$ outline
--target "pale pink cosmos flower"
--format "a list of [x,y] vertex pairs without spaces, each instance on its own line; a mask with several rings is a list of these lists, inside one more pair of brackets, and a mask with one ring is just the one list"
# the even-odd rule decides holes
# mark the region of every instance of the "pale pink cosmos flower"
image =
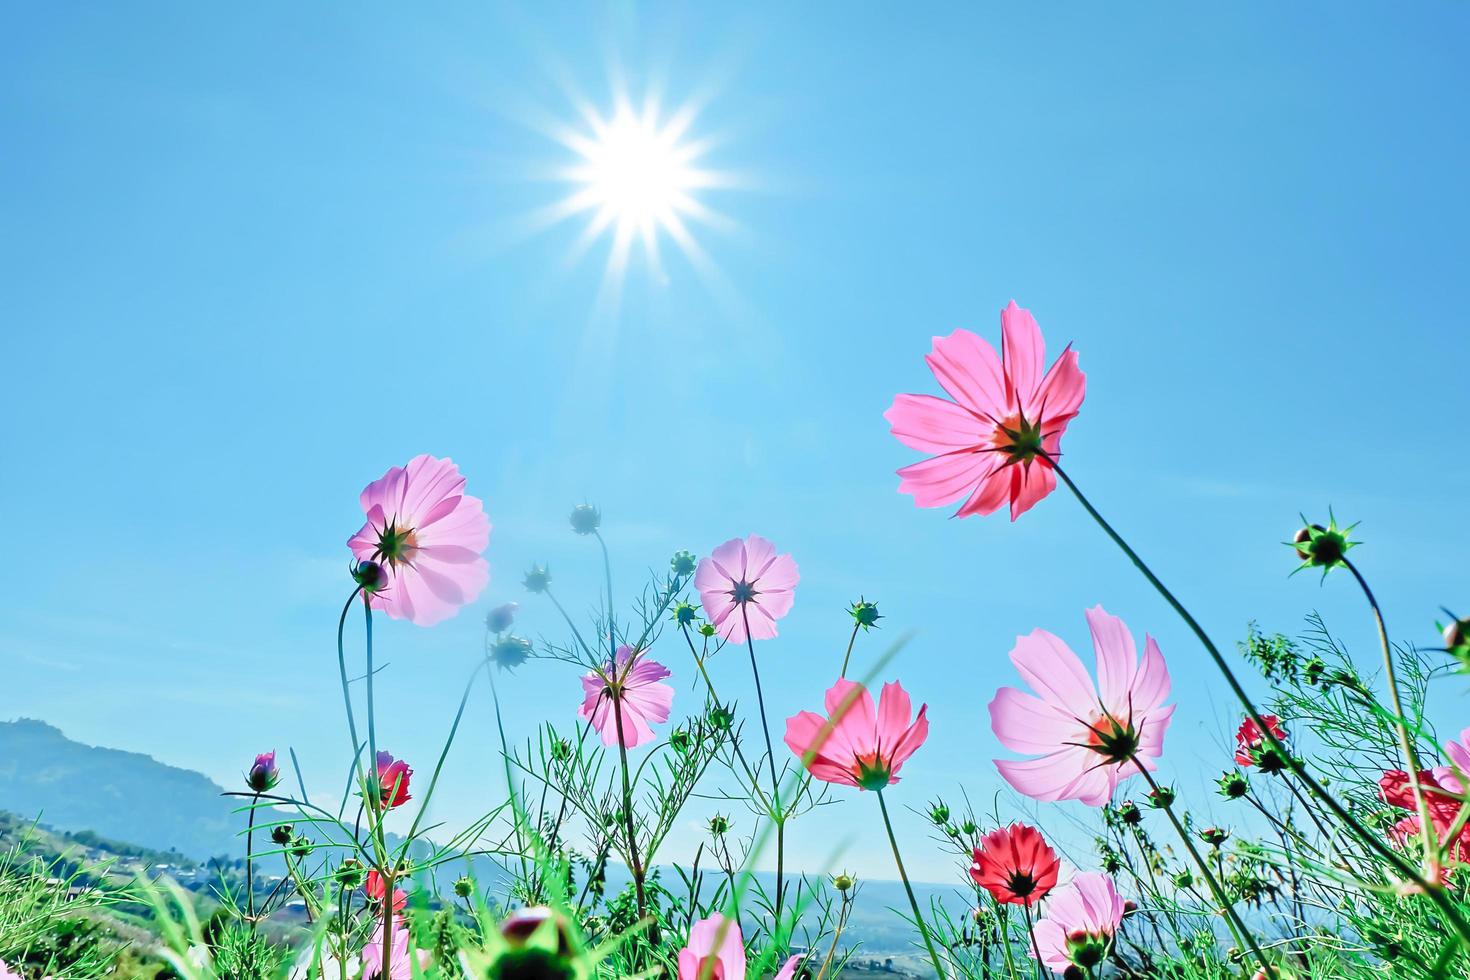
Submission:
[[699,593],[707,619],[727,641],[741,643],[749,639],[762,640],[777,637],[776,621],[788,613],[794,603],[794,589],[799,580],[798,567],[789,554],[777,554],[773,543],[753,533],[744,539],[732,539],[722,544],[698,564],[694,578],[694,587]]
[[454,615],[460,607],[475,600],[489,580],[489,569],[482,553],[488,544],[491,527],[480,500],[463,492],[466,482],[453,461],[420,454],[403,467],[394,467],[363,490],[359,499],[367,521],[347,543],[358,560],[378,563],[383,575],[368,590],[371,607],[422,626],[432,625]]
[[1088,969],[1101,962],[1121,924],[1125,911],[1124,901],[1117,891],[1112,879],[1101,872],[1084,872],[1076,875],[1071,882],[1055,890],[1046,903],[1046,914],[1034,926],[1034,936],[1043,963],[1056,973],[1063,973],[1071,964]]
[[[677,980],[746,980],[747,965],[743,937],[738,923],[717,913],[695,923],[691,928],[686,946],[679,952],[677,964]],[[802,957],[794,954],[785,963],[775,976],[774,980],[792,980]]]
[[10,967],[2,960],[0,960],[0,980],[25,980],[19,973],[12,971]]
[[1018,639],[1009,659],[1040,697],[1009,687],[999,689],[989,708],[994,733],[1008,749],[1040,757],[1021,761],[995,760],[997,768],[1014,789],[1038,801],[1078,800],[1093,807],[1108,803],[1121,780],[1138,774],[1140,765],[1152,771],[1163,750],[1164,734],[1175,707],[1162,704],[1170,691],[1170,677],[1157,643],[1148,635],[1141,664],[1132,635],[1123,621],[1097,606],[1086,612],[1096,655],[1098,680],[1095,685],[1081,661],[1059,637],[1040,629]]
[[614,660],[583,676],[584,700],[578,712],[582,720],[590,719],[605,746],[618,745],[618,713],[613,705],[616,700],[621,706],[622,744],[630,749],[655,738],[651,724],[667,722],[674,695],[673,687],[660,682],[672,673],[661,664],[624,645],[618,647]]
[[999,356],[987,341],[964,329],[933,339],[932,352],[925,359],[939,384],[953,400],[921,394],[899,394],[885,414],[893,435],[910,448],[937,455],[899,470],[900,492],[913,494],[917,506],[934,507],[965,499],[955,516],[992,513],[1008,502],[1012,521],[1056,488],[1052,460],[1060,455],[1060,440],[1069,421],[1076,416],[1084,397],[1085,378],[1070,347],[1045,371],[1045,343],[1033,315],[1012,301],[1002,312],[1002,349]]
[[813,776],[823,781],[877,791],[897,781],[902,764],[922,745],[928,735],[927,705],[921,705],[917,717],[913,717],[910,697],[897,681],[884,685],[876,713],[872,697],[863,685],[841,678],[826,692],[825,705],[829,719],[805,710],[788,719],[784,740]]
[[[409,933],[396,919],[393,924],[390,945],[390,957],[387,980],[412,980],[413,970],[410,960]],[[370,934],[372,938],[362,949],[361,954],[363,980],[382,974],[382,924],[380,920]],[[413,950],[412,955],[417,960],[421,972],[428,966],[432,958],[431,950]]]

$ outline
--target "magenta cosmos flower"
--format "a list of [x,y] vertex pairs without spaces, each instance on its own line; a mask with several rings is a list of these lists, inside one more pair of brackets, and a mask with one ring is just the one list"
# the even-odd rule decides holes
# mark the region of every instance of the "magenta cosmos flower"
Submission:
[[452,461],[420,454],[403,467],[394,467],[363,490],[359,499],[367,521],[347,543],[358,560],[377,563],[382,569],[378,582],[367,587],[372,607],[422,626],[432,625],[454,615],[462,605],[474,601],[489,580],[488,564],[481,555],[488,544],[491,527],[480,500],[463,492],[466,481]]
[[725,542],[699,562],[693,579],[708,620],[725,640],[740,644],[748,638],[759,640],[774,638],[777,634],[776,621],[788,613],[794,603],[794,589],[799,580],[798,567],[789,554],[778,555],[773,543],[753,533],[743,540],[736,538]]
[[[679,952],[677,964],[677,980],[745,980],[747,966],[743,937],[738,923],[717,913],[695,923],[691,928],[686,946]],[[775,976],[774,980],[791,980],[801,959],[798,954],[790,957]]]
[[583,720],[590,719],[605,746],[618,745],[618,712],[614,706],[616,701],[621,707],[622,744],[630,749],[655,738],[651,723],[662,723],[668,720],[674,695],[673,687],[660,682],[672,673],[660,663],[634,652],[630,646],[618,646],[614,660],[581,677],[585,696],[578,713]]
[[921,705],[917,717],[913,717],[910,697],[897,681],[884,685],[876,713],[871,695],[863,685],[841,678],[826,692],[825,705],[829,719],[806,710],[788,719],[784,741],[812,775],[827,782],[877,791],[897,781],[902,764],[924,743],[928,733],[927,705]]
[[1046,905],[1046,915],[1034,926],[1034,936],[1043,963],[1056,973],[1064,973],[1070,965],[1089,970],[1102,962],[1123,919],[1126,907],[1111,878],[1101,872],[1084,872],[1076,875],[1070,883],[1055,890]]
[[956,516],[988,515],[1008,503],[1013,521],[1055,488],[1056,480],[1051,460],[1060,454],[1060,437],[1084,400],[1085,378],[1070,347],[1045,371],[1045,344],[1032,313],[1012,301],[1002,313],[1002,349],[999,356],[989,343],[965,329],[935,339],[926,363],[952,400],[921,394],[899,394],[885,414],[893,435],[910,448],[937,455],[899,470],[900,492],[912,494],[918,506],[941,506],[965,498]]
[[1040,757],[1022,761],[995,760],[999,771],[1015,790],[1040,801],[1078,800],[1094,807],[1108,802],[1118,784],[1144,767],[1152,771],[1162,753],[1164,734],[1175,707],[1162,704],[1170,691],[1170,678],[1162,655],[1153,637],[1147,637],[1141,664],[1132,635],[1123,621],[1097,606],[1086,612],[1096,654],[1098,680],[1095,685],[1079,658],[1057,636],[1040,629],[1019,638],[1009,658],[1039,697],[1010,687],[1000,688],[989,706],[993,732],[1008,749]]

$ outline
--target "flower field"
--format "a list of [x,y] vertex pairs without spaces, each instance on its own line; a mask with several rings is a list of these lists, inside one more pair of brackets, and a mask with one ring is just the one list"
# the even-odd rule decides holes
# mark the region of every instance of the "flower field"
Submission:
[[[1308,515],[1280,547],[1282,569],[1361,596],[1362,625],[1378,640],[1373,658],[1354,660],[1320,621],[1301,638],[1252,631],[1237,644],[1212,637],[1104,512],[1065,461],[1066,428],[1086,409],[1082,351],[1046,341],[1033,314],[1012,301],[1001,313],[998,342],[961,329],[935,340],[925,358],[935,390],[895,395],[885,416],[893,438],[921,457],[899,470],[897,490],[915,505],[978,521],[1045,522],[1052,508],[1080,507],[1097,532],[1072,546],[1089,560],[1144,579],[1193,637],[1193,649],[1162,650],[1146,622],[1127,622],[1100,606],[1055,609],[999,656],[975,711],[997,742],[994,769],[1011,791],[989,808],[973,807],[959,766],[952,795],[915,800],[903,782],[903,767],[930,751],[931,722],[922,690],[903,682],[903,637],[870,597],[852,601],[823,687],[801,692],[807,708],[784,718],[769,713],[765,691],[784,685],[781,626],[802,595],[801,557],[745,527],[706,554],[661,555],[648,582],[616,582],[599,509],[576,505],[567,528],[604,573],[597,597],[565,597],[548,566],[526,569],[523,598],[559,623],[555,635],[533,640],[518,632],[521,603],[486,606],[493,517],[453,461],[422,454],[370,481],[360,493],[361,527],[345,527],[340,607],[319,610],[337,638],[300,669],[336,675],[345,790],[334,800],[308,796],[286,731],[259,732],[260,750],[231,789],[244,873],[221,878],[202,900],[161,871],[115,876],[16,844],[0,864],[0,978],[101,977],[568,980],[623,977],[729,980],[869,975],[854,916],[867,900],[864,877],[898,880],[903,898],[888,911],[913,954],[890,973],[957,978],[1470,977],[1470,730],[1438,735],[1424,714],[1426,691],[1470,667],[1470,619],[1448,608],[1435,631],[1413,623],[1414,643],[1402,643],[1372,591],[1373,552],[1334,514]],[[458,616],[484,617],[483,647],[436,757],[395,757],[404,716],[388,708],[398,666],[373,629],[386,618],[426,630]],[[1172,753],[1165,738],[1187,709],[1175,703],[1170,662],[1206,661],[1231,699],[1230,749],[1206,760]],[[891,853],[859,877],[788,847],[788,829],[827,806],[882,827]],[[451,749],[488,757],[498,805],[466,825],[448,826],[429,816]],[[530,731],[512,729],[502,711],[508,680],[534,659],[564,688],[566,710]],[[915,887],[904,861],[938,847],[955,869],[945,897]],[[1058,813],[1063,801],[1087,808],[1088,861],[1064,861],[1056,841],[1079,834]],[[1221,772],[1214,800],[1190,799],[1178,777],[1201,766]],[[669,852],[670,833],[695,818],[705,827],[693,858]],[[464,745],[467,711],[494,717],[497,744]],[[1207,802],[1236,814],[1228,828],[1196,817]],[[757,694],[743,703],[721,696],[737,676]],[[1085,623],[1091,651],[1067,644]]]

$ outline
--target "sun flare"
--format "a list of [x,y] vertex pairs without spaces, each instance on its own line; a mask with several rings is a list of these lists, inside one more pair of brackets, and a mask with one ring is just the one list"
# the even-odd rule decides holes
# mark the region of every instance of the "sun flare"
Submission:
[[699,265],[705,258],[690,229],[693,223],[715,224],[720,217],[698,198],[701,191],[721,185],[723,178],[699,164],[708,147],[688,135],[695,113],[689,108],[663,117],[656,102],[650,100],[639,110],[621,99],[609,116],[583,106],[584,129],[559,133],[559,139],[578,158],[558,174],[573,189],[556,207],[557,218],[586,215],[588,220],[575,249],[580,254],[605,235],[612,239],[606,271],[610,279],[621,279],[636,241],[652,269],[661,275],[660,241],[669,238],[687,258]]

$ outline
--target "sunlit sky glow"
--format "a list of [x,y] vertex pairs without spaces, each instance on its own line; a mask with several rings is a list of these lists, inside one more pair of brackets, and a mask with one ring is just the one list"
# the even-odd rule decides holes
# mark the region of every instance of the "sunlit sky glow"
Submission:
[[626,274],[635,246],[656,277],[664,275],[661,244],[667,238],[691,261],[701,261],[704,253],[695,236],[698,225],[713,225],[723,218],[701,199],[701,191],[720,185],[725,178],[701,164],[708,146],[690,134],[697,117],[692,105],[665,115],[655,99],[647,99],[638,107],[621,97],[605,116],[584,102],[579,112],[581,127],[563,126],[552,135],[576,157],[575,163],[556,169],[555,177],[570,186],[566,195],[551,208],[558,218],[585,218],[585,225],[572,250],[577,256],[604,238],[609,240],[604,281],[616,287]]
[[[1351,582],[1289,574],[1298,514],[1362,522],[1361,562],[1400,642],[1434,643],[1439,606],[1470,606],[1470,574],[1457,541],[1470,476],[1463,374],[1470,355],[1465,108],[1470,6],[1297,3],[1190,8],[1149,1],[1129,5],[587,4],[445,3],[431,20],[405,5],[373,4],[371,17],[305,4],[282,23],[244,4],[10,4],[0,36],[0,274],[10,375],[0,389],[0,511],[17,531],[0,603],[0,718],[42,717],[82,740],[146,753],[233,785],[257,751],[294,749],[315,793],[340,794],[346,737],[332,640],[361,487],[419,452],[453,457],[492,517],[491,583],[478,603],[430,630],[384,621],[382,746],[429,772],[481,648],[484,611],[513,600],[526,636],[565,639],[559,615],[520,586],[530,564],[548,562],[574,616],[596,605],[603,568],[594,542],[566,528],[574,503],[600,506],[622,603],[680,548],[697,553],[755,531],[795,556],[802,578],[779,638],[758,647],[777,751],[785,717],[819,707],[841,661],[853,598],[877,599],[885,619],[857,642],[853,669],[867,671],[896,636],[914,634],[884,673],[929,705],[930,735],[889,798],[914,875],[947,879],[954,857],[924,842],[932,797],[1025,813],[995,774],[986,702],[1017,675],[1005,656],[1019,635],[1041,626],[1087,652],[1082,610],[1098,603],[1162,645],[1178,701],[1161,770],[1205,823],[1240,819],[1213,792],[1238,715],[1190,633],[1063,492],[1022,517],[954,520],[897,494],[894,470],[919,458],[891,438],[882,416],[896,391],[939,392],[923,360],[933,338],[963,326],[997,341],[999,310],[1012,298],[1035,311],[1053,353],[1075,341],[1088,392],[1064,445],[1069,472],[1225,648],[1252,621],[1291,632],[1316,608],[1371,671],[1377,633]],[[791,824],[787,848],[815,873],[836,859],[862,877],[892,877],[892,861],[871,794],[850,793]],[[496,730],[484,690],[475,690],[429,817],[458,828],[499,803]],[[568,665],[535,660],[505,683],[510,738],[574,721],[582,687]],[[691,860],[720,801],[699,800],[657,860]],[[740,655],[710,661],[722,698],[754,706],[749,663]],[[701,703],[687,651],[663,643],[682,719]],[[1463,677],[1432,688],[1443,732],[1468,724]],[[1047,807],[1048,830],[1092,813]]]

